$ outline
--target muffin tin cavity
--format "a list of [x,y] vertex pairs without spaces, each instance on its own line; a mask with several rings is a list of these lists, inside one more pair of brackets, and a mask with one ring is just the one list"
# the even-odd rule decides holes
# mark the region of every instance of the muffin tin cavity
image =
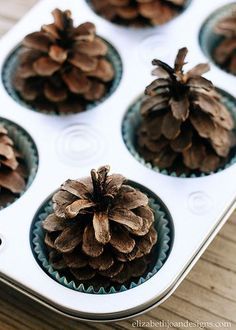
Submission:
[[102,294],[122,292],[137,287],[145,282],[158,272],[166,261],[171,251],[174,238],[174,229],[171,215],[163,202],[153,192],[141,185],[128,180],[128,184],[138,189],[146,194],[149,198],[149,206],[153,209],[155,218],[155,224],[154,224],[158,234],[158,240],[152,251],[152,260],[147,270],[143,276],[135,279],[122,285],[110,286],[105,288],[101,287],[86,286],[82,283],[75,283],[66,272],[60,273],[62,272],[56,270],[49,264],[48,257],[44,242],[44,238],[45,234],[42,228],[42,221],[53,211],[52,196],[49,197],[40,207],[33,220],[30,235],[31,246],[34,257],[40,266],[50,277],[64,286],[76,291],[94,294]]
[[[213,54],[218,45],[221,43],[224,38],[224,37],[216,33],[215,30],[216,25],[223,19],[229,17],[231,17],[233,12],[235,13],[236,11],[236,3],[232,3],[217,9],[216,11],[211,14],[203,24],[200,30],[199,36],[199,40],[201,48],[205,55],[215,64],[219,67],[221,67],[216,62]],[[220,68],[225,71],[227,71],[222,67]]]
[[105,142],[103,137],[101,133],[87,124],[79,123],[68,126],[61,131],[56,142],[56,146],[57,154],[60,160],[71,166],[84,166],[95,161],[104,154],[105,150]]
[[[137,13],[138,9],[138,4],[135,4],[136,1],[123,1],[123,3],[118,1],[108,1],[90,0],[86,0],[87,3],[96,14],[109,21],[114,24],[122,26],[134,28],[138,29],[159,26],[163,25],[174,19],[180,15],[185,11],[192,1],[193,0],[186,0],[184,5],[175,5],[170,2],[172,1],[157,1],[150,4],[146,1],[148,3],[139,4],[146,7],[141,10],[139,8],[139,14]],[[157,11],[157,7],[163,13],[160,15],[154,15]],[[113,12],[117,12],[116,16]]]
[[[172,172],[167,169],[161,169],[157,167],[146,161],[139,152],[137,146],[137,135],[136,135],[142,119],[140,112],[140,107],[145,96],[141,96],[130,106],[123,119],[122,130],[123,140],[127,148],[134,158],[139,162],[145,166],[157,172],[170,176],[187,178],[188,177],[200,177],[213,174],[214,172],[209,174],[200,172],[180,173]],[[227,108],[231,113],[233,117],[235,125],[234,133],[236,136],[236,100],[233,96],[222,90],[218,89],[216,90],[221,94],[222,102]],[[221,171],[236,163],[236,148],[234,147],[231,151],[226,164],[218,169],[217,172]]]
[[7,199],[3,204],[2,200],[0,209],[10,205],[21,196],[22,196],[25,191],[29,188],[33,181],[37,172],[38,166],[38,153],[37,148],[33,140],[29,134],[21,127],[14,123],[6,119],[0,118],[0,124],[4,126],[7,129],[9,137],[11,138],[14,144],[15,150],[21,154],[20,161],[24,167],[26,171],[25,175],[25,188],[21,192],[21,193],[16,195],[16,197]]
[[[15,72],[19,62],[18,58],[21,47],[19,44],[8,56],[4,62],[1,75],[3,84],[7,92],[12,99],[19,104],[25,108],[42,113],[53,115],[67,115],[79,112],[72,108],[68,111],[59,113],[52,109],[54,104],[50,105],[51,110],[44,108],[44,104],[36,103],[34,107],[32,104],[26,102],[15,89],[12,82],[13,76]],[[85,106],[83,111],[92,109],[103,102],[113,94],[119,85],[122,77],[122,63],[121,58],[119,54],[115,48],[109,43],[105,40],[101,38],[105,42],[108,47],[108,51],[105,58],[111,63],[114,69],[115,73],[114,79],[108,84],[108,89],[106,94],[100,100],[92,102],[88,102]]]

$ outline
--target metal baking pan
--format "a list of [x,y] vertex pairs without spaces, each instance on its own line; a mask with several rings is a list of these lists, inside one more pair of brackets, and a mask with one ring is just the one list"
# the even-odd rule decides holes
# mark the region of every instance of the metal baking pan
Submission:
[[[7,93],[2,83],[0,85],[0,97],[1,103],[0,116],[13,121],[25,129],[35,141],[39,155],[39,168],[35,179],[25,194],[14,203],[0,212],[0,237],[2,241],[0,248],[0,280],[52,309],[74,318],[93,321],[105,321],[118,320],[136,315],[163,302],[178,286],[222,226],[236,206],[236,164],[218,173],[198,178],[177,178],[155,172],[136,161],[127,149],[123,141],[121,129],[123,117],[129,106],[143,91],[145,87],[152,79],[150,73],[151,67],[150,60],[156,57],[172,62],[178,48],[185,46],[189,48],[188,60],[191,65],[208,61],[201,50],[198,41],[200,28],[205,19],[217,8],[231,1],[216,0],[213,2],[201,0],[193,0],[187,10],[178,17],[163,27],[135,30],[111,24],[95,14],[84,0],[42,0],[8,33],[0,40],[0,64],[1,70],[8,55],[19,43],[26,34],[39,29],[41,25],[51,21],[51,11],[56,7],[63,9],[71,9],[76,23],[87,21],[93,21],[97,27],[97,33],[112,44],[120,54],[123,64],[123,76],[117,89],[108,99],[91,110],[83,113],[64,116],[47,115],[29,110],[15,102]],[[110,164],[113,172],[121,173],[131,180],[138,182],[159,196],[168,209],[173,219],[174,230],[173,245],[168,258],[161,269],[150,279],[135,288],[119,293],[102,295],[81,293],[65,287],[50,278],[39,266],[33,255],[30,244],[30,227],[35,214],[46,198],[66,179],[87,176],[90,170],[104,164]],[[223,72],[213,64],[211,71],[206,77],[212,80],[216,86],[235,96],[235,77]],[[77,157],[71,158],[70,146],[72,143],[82,147],[77,149]]]

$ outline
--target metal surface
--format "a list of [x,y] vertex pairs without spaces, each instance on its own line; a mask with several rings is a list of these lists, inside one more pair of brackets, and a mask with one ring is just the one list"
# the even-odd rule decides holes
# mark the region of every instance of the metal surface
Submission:
[[[188,61],[192,65],[207,61],[202,52],[198,43],[198,34],[202,23],[211,12],[230,1],[215,0],[214,4],[203,0],[195,0],[183,14],[165,26],[153,29],[133,30],[113,25],[94,14],[85,1],[63,0],[42,0],[0,42],[0,64],[1,68],[8,55],[27,33],[38,30],[43,23],[52,22],[50,11],[56,7],[64,9],[71,9],[76,23],[91,20],[96,24],[98,34],[111,43],[120,53],[124,68],[122,80],[117,90],[104,102],[92,110],[80,114],[60,117],[42,114],[27,109],[17,104],[9,96],[1,84],[0,89],[1,106],[0,115],[21,125],[33,137],[39,152],[39,170],[33,183],[26,193],[16,202],[0,212],[0,235],[3,243],[0,247],[0,279],[44,304],[70,316],[88,320],[109,320],[120,319],[138,314],[153,306],[162,302],[178,285],[222,226],[235,205],[236,189],[236,166],[234,165],[219,173],[201,178],[191,178],[187,179],[170,177],[152,171],[136,161],[130,154],[123,142],[121,132],[122,119],[128,107],[152,79],[150,75],[151,66],[149,62],[154,57],[165,59],[171,63],[178,48],[186,45],[189,49]],[[110,164],[113,172],[122,173],[128,178],[145,186],[159,196],[168,208],[173,218],[175,233],[172,250],[166,262],[157,274],[140,286],[125,292],[106,295],[96,295],[77,292],[67,288],[54,281],[39,267],[31,251],[29,236],[31,222],[37,210],[44,200],[66,179],[82,177],[88,174],[90,169],[104,164]],[[212,80],[216,86],[235,96],[235,78],[212,65],[212,71],[205,76]],[[59,141],[74,140],[78,145],[84,143],[84,136],[91,136],[88,146],[92,146],[97,153],[84,152],[85,157],[68,159],[68,144]],[[73,134],[75,127],[79,128],[79,134]]]

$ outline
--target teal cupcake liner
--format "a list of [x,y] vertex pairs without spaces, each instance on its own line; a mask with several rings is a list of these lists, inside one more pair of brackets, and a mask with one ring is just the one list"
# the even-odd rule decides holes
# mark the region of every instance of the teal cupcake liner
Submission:
[[[214,32],[214,29],[217,23],[226,17],[231,16],[233,11],[236,11],[236,3],[232,3],[221,7],[211,14],[203,24],[200,30],[199,37],[199,42],[202,50],[204,54],[220,68],[226,72],[228,72],[225,70],[216,63],[213,56],[213,52],[214,50],[224,38]],[[231,74],[230,72],[227,73]]]
[[[66,113],[58,113],[54,111],[42,110],[38,109],[25,101],[15,89],[12,83],[12,78],[18,65],[18,55],[20,51],[21,47],[17,46],[9,55],[6,60],[3,66],[2,73],[2,81],[5,88],[7,92],[12,98],[15,101],[22,106],[28,109],[41,113],[53,115],[64,116],[79,113],[73,111]],[[119,54],[115,48],[109,43],[106,40],[102,39],[108,47],[108,52],[106,56],[107,60],[111,62],[115,71],[115,76],[110,85],[106,94],[100,100],[93,102],[88,102],[86,106],[84,111],[90,110],[94,108],[111,96],[115,91],[120,83],[123,71],[123,67],[121,58]]]
[[[16,148],[22,155],[26,165],[28,172],[28,176],[25,189],[21,192],[19,196],[15,198],[13,202],[22,196],[32,183],[36,175],[38,167],[38,152],[35,144],[33,140],[27,132],[22,128],[18,125],[4,118],[0,118],[0,124],[3,124],[8,131],[9,136],[13,141]],[[13,203],[9,203],[4,206],[0,208],[0,209],[4,208],[8,206]]]
[[[144,283],[158,272],[167,259],[171,249],[173,236],[173,226],[171,216],[163,203],[152,193],[149,202],[149,206],[154,210],[155,216],[155,227],[158,233],[158,240],[154,252],[155,260],[151,269],[142,277],[135,281],[130,282],[129,285],[122,285],[118,287],[111,286],[106,290],[103,286],[97,290],[91,286],[87,288],[82,284],[76,285],[74,281],[67,280],[66,276],[60,275],[60,271],[54,270],[48,261],[47,252],[44,241],[44,232],[42,228],[42,222],[47,216],[53,212],[52,200],[50,197],[39,210],[36,215],[31,228],[31,245],[33,253],[37,261],[43,270],[53,279],[64,286],[79,292],[95,294],[106,294],[122,292],[136,287]],[[146,188],[141,191],[147,192]],[[138,184],[137,187],[141,187]]]
[[[174,171],[170,171],[167,169],[161,169],[157,166],[153,166],[151,163],[146,161],[139,152],[137,148],[136,141],[136,136],[137,132],[142,120],[140,112],[140,108],[145,96],[141,96],[131,105],[124,117],[122,125],[122,132],[123,140],[127,148],[134,158],[139,162],[145,166],[153,170],[162,174],[167,175],[174,177],[189,178],[202,177],[213,174],[213,173],[217,173],[223,170],[236,163],[236,150],[233,151],[231,156],[229,160],[225,165],[214,172],[208,173],[194,173],[189,174],[183,173],[178,174]],[[217,90],[220,94],[222,98],[222,102],[232,114],[235,124],[235,129],[234,131],[236,135],[236,100],[233,96],[222,90],[218,89]]]
[[137,30],[150,28],[154,28],[167,24],[179,16],[188,8],[192,1],[193,0],[186,0],[186,2],[184,5],[182,10],[179,10],[179,11],[176,16],[173,16],[173,18],[166,22],[166,23],[154,26],[152,25],[148,22],[149,20],[143,17],[143,25],[141,26],[130,26],[124,22],[123,21],[122,19],[118,19],[114,21],[111,21],[107,19],[98,13],[95,9],[92,3],[92,0],[86,0],[86,1],[88,5],[98,16],[111,23],[119,26],[124,26],[122,27],[137,29]]

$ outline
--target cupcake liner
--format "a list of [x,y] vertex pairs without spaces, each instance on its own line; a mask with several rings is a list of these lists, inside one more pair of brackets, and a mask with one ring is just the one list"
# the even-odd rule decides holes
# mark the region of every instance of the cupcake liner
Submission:
[[[224,166],[220,167],[217,171],[209,173],[199,173],[201,174],[194,173],[188,174],[184,173],[178,174],[167,169],[161,169],[157,166],[153,166],[151,163],[146,161],[138,151],[136,147],[136,134],[139,126],[140,126],[142,118],[141,117],[140,110],[141,104],[144,99],[144,96],[141,96],[132,104],[125,115],[122,125],[122,133],[124,142],[127,148],[135,159],[145,166],[159,173],[175,177],[180,177],[184,178],[191,177],[191,178],[198,177],[203,177],[215,173],[217,173],[223,170],[236,163],[236,150],[233,150],[231,156],[229,160]],[[236,99],[232,96],[223,90],[217,89],[220,94],[222,98],[222,102],[232,114],[235,123],[235,127],[234,131],[236,135]]]
[[[22,196],[32,183],[36,175],[38,166],[38,154],[37,149],[34,142],[28,133],[22,128],[16,124],[6,119],[0,118],[0,123],[4,125],[4,126],[8,131],[8,133],[11,139],[12,139],[17,150],[21,152],[27,168],[28,170],[28,176],[25,188],[20,194],[18,198],[17,196],[14,201],[15,201]],[[0,209],[4,208],[8,206],[13,203],[9,203],[2,207]]]
[[[73,111],[66,113],[58,113],[54,111],[40,110],[25,101],[15,89],[12,83],[12,78],[18,64],[18,55],[21,48],[22,47],[18,46],[10,53],[5,62],[3,66],[2,73],[2,81],[5,88],[7,92],[17,103],[26,108],[41,113],[55,115],[64,116],[79,113]],[[108,52],[106,57],[112,64],[115,71],[115,76],[110,85],[106,94],[100,100],[93,102],[89,102],[86,106],[85,111],[90,110],[106,100],[109,96],[113,94],[120,82],[122,75],[123,70],[122,63],[120,56],[116,49],[109,43],[106,40],[102,39],[108,47]]]
[[[36,215],[31,228],[31,245],[33,253],[37,261],[42,268],[50,277],[66,287],[81,292],[95,294],[106,294],[122,292],[136,287],[145,282],[158,272],[158,270],[162,267],[170,252],[173,235],[173,229],[172,220],[170,215],[164,204],[160,201],[158,197],[153,194],[149,198],[149,205],[154,210],[155,216],[155,227],[158,232],[158,240],[154,251],[155,259],[151,268],[146,272],[145,276],[139,278],[136,282],[132,281],[127,285],[122,285],[118,287],[111,286],[107,289],[101,287],[97,290],[91,286],[87,288],[82,284],[76,285],[74,281],[68,281],[66,276],[61,276],[59,272],[53,269],[48,260],[46,247],[44,241],[44,232],[42,228],[42,222],[49,214],[53,212],[52,200],[50,197],[39,210]],[[142,189],[143,192],[147,193],[146,189]]]
[[[208,18],[204,23],[200,31],[199,38],[199,42],[204,54],[220,68],[223,70],[223,68],[219,66],[220,65],[215,62],[213,55],[212,55],[214,50],[224,38],[213,31],[215,27],[218,22],[226,17],[230,16],[233,13],[231,12],[236,10],[236,3],[232,3],[227,5],[220,8],[211,14]],[[227,72],[226,70],[223,71]]]
[[[140,27],[141,26],[130,26],[127,24],[120,22],[114,22],[107,19],[101,15],[95,10],[91,0],[86,0],[86,1],[88,5],[98,16],[111,23],[116,25],[128,28],[137,29],[137,30],[141,29],[154,28],[167,24],[179,16],[188,8],[192,1],[193,0],[186,0],[186,2],[183,7],[183,9],[178,12],[176,16],[172,16],[174,17],[166,22],[166,23],[154,26],[148,23],[144,23],[144,25]],[[144,18],[144,21],[149,20]],[[122,22],[122,19],[121,20]]]

